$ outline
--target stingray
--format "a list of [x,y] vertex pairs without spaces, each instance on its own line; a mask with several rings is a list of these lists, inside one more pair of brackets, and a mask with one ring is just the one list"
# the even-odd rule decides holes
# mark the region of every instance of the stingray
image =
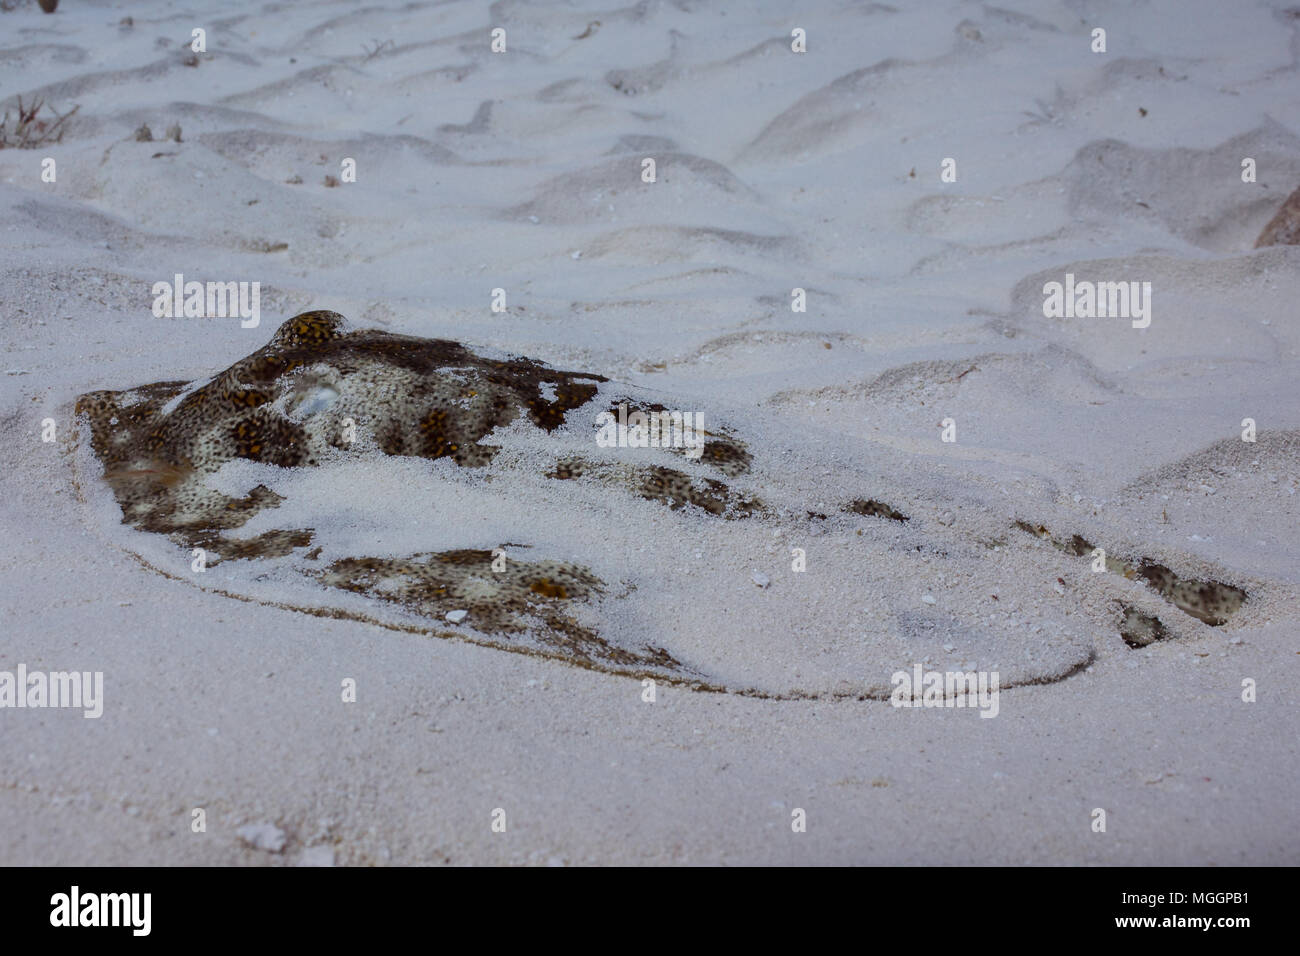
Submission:
[[[706,662],[683,660],[664,637],[672,627],[651,631],[610,624],[600,612],[601,601],[626,600],[634,587],[609,581],[573,557],[531,555],[528,541],[422,550],[340,554],[322,542],[316,526],[262,527],[286,503],[294,475],[361,462],[414,461],[491,480],[531,467],[527,480],[644,499],[696,527],[707,522],[789,523],[794,515],[804,528],[835,522],[864,522],[906,577],[949,555],[909,514],[883,501],[847,492],[835,516],[809,509],[769,477],[760,495],[751,476],[757,453],[730,428],[709,422],[699,448],[664,447],[647,462],[619,450],[598,451],[594,424],[606,412],[667,413],[669,406],[597,373],[559,370],[526,357],[480,354],[457,342],[351,328],[339,313],[313,310],[285,321],[265,346],[205,380],[161,382],[123,390],[92,391],[79,397],[75,409],[88,428],[89,444],[125,525],[195,555],[195,571],[245,564],[264,569],[220,593],[313,614],[362,620],[401,630],[466,640],[618,674],[660,679],[701,689],[779,696],[784,689],[716,672]],[[1169,568],[1136,559],[1142,577],[1177,608],[1217,626],[1240,606],[1246,594],[1209,580],[1183,585]],[[892,616],[899,635],[922,644],[951,631],[957,618],[908,609]],[[1053,671],[1026,671],[1026,682],[1066,676],[1093,659],[1086,640]],[[271,477],[235,493],[226,478],[241,466]],[[380,503],[400,518],[421,511],[417,500],[398,498]],[[166,550],[145,563],[168,574]],[[1198,594],[1215,603],[1214,615],[1198,612]],[[436,515],[429,519],[456,528],[457,515]],[[1020,522],[1019,527],[1051,539],[1045,528]],[[1115,612],[1126,622],[1137,612],[1126,604]],[[962,627],[979,629],[978,618],[967,615]],[[512,441],[529,454],[503,450]]]

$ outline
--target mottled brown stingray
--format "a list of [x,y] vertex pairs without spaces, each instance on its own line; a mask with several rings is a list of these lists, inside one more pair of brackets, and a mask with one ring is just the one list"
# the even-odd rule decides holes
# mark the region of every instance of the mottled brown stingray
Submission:
[[[291,607],[309,613],[360,618],[419,632],[445,634],[444,615],[459,610],[480,643],[548,656],[615,673],[650,675],[716,690],[707,677],[683,665],[662,647],[609,638],[578,619],[577,607],[600,599],[607,586],[586,567],[551,559],[498,561],[494,551],[466,549],[391,557],[347,556],[321,566],[313,528],[280,528],[243,538],[228,534],[286,499],[261,483],[240,497],[226,494],[210,479],[227,463],[241,459],[289,468],[306,468],[350,454],[447,459],[464,468],[486,468],[500,451],[488,438],[496,429],[526,422],[543,435],[559,430],[571,410],[586,409],[593,419],[612,401],[643,411],[665,411],[662,405],[634,402],[602,375],[554,370],[529,358],[480,356],[454,341],[416,338],[374,330],[351,330],[339,314],[317,310],[286,320],[267,345],[204,382],[161,382],[130,390],[90,392],[78,398],[76,410],[89,424],[90,442],[127,525],[203,550],[209,567],[224,561],[297,556],[296,572],[330,589],[407,615],[396,624],[342,608]],[[683,464],[696,475],[661,465],[637,466],[571,454],[558,454],[544,476],[556,480],[588,479],[677,509],[696,508],[707,520],[761,518],[770,513],[763,502],[733,489],[726,481],[749,472],[752,453],[736,438],[719,430],[707,433],[699,460]],[[1134,574],[1180,610],[1216,626],[1239,608],[1245,593],[1217,582],[1185,581],[1163,566],[1141,560]],[[902,526],[912,523],[908,515],[877,499],[856,498],[841,505],[840,512]],[[1155,622],[1143,644],[1168,633]],[[1047,537],[1045,529],[1021,523],[1023,529]],[[796,511],[825,521],[825,513]]]

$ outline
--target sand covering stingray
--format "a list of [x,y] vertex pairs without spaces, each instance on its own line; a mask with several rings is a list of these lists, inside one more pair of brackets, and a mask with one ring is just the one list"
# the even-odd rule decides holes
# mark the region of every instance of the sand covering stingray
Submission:
[[[698,460],[667,447],[633,464],[628,449],[598,449],[587,423],[621,402],[649,412],[666,409],[597,374],[559,371],[527,358],[482,356],[455,342],[349,329],[342,315],[318,310],[286,320],[268,344],[210,379],[86,393],[76,405],[89,424],[90,444],[126,524],[201,552],[205,570],[232,595],[311,613],[360,619],[411,631],[455,636],[618,673],[651,675],[700,687],[762,693],[879,693],[885,672],[830,682],[847,665],[834,659],[810,689],[735,665],[733,647],[715,653],[679,634],[686,653],[669,643],[676,630],[662,604],[576,560],[519,555],[533,544],[497,538],[490,547],[401,548],[403,540],[455,542],[490,493],[529,497],[540,494],[636,497],[667,507],[671,529],[648,518],[659,557],[649,554],[632,579],[658,583],[672,559],[673,536],[725,524],[752,526],[747,541],[772,540],[763,522],[856,529],[844,576],[850,580],[879,565],[888,591],[948,568],[990,592],[1004,572],[979,554],[1035,545],[1005,540],[972,544],[874,498],[846,496],[833,515],[807,509],[770,464],[762,474],[763,497],[742,486],[756,462],[753,450],[713,424]],[[1022,664],[1003,667],[1009,681],[1062,678],[1092,659],[1091,639],[1071,622],[1078,600],[1050,595],[1020,622],[1032,631],[1007,635],[969,608],[888,611],[899,665],[957,634],[980,641],[979,660],[1023,656]],[[330,506],[292,489],[310,472],[344,471],[358,460],[367,468],[365,484],[351,487],[341,499],[369,509],[352,538],[332,546],[317,539]],[[1177,584],[1172,570],[1142,576],[1177,608],[1217,626],[1241,605],[1245,593],[1208,580]],[[749,598],[731,606],[732,645],[755,644],[763,607]],[[464,505],[428,514],[420,481],[451,482],[465,478]],[[879,651],[833,648],[819,652],[884,669]],[[570,544],[599,552],[575,509]],[[311,526],[263,527],[267,521],[294,508]],[[397,469],[396,483],[374,485],[375,467]],[[182,570],[174,554],[155,550],[151,562]],[[365,537],[377,514],[395,523],[389,530]],[[263,569],[223,579],[233,562]],[[1213,616],[1197,613],[1198,593],[1215,602]],[[445,615],[465,611],[456,633],[446,630]],[[792,644],[787,669],[798,676],[800,648]],[[1031,636],[1047,650],[1018,653]],[[621,601],[638,609],[631,617],[613,607]],[[1046,582],[1056,576],[1037,550]],[[711,595],[708,579],[696,582],[697,594]],[[266,588],[292,584],[292,598]],[[1124,622],[1145,613],[1124,605]],[[719,593],[715,602],[726,615],[728,600]]]

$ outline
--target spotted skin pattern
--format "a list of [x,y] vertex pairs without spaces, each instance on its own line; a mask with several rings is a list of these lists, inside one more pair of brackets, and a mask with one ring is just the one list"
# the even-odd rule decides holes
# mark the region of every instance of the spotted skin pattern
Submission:
[[[494,646],[561,658],[572,663],[618,673],[653,675],[705,687],[708,681],[658,646],[614,644],[575,617],[572,605],[596,600],[608,589],[588,568],[556,560],[524,561],[513,555],[506,568],[494,567],[493,551],[461,550],[393,558],[346,557],[320,567],[313,528],[280,528],[242,539],[224,535],[286,499],[262,484],[237,498],[217,490],[209,480],[225,463],[239,458],[290,468],[312,467],[338,452],[447,459],[466,469],[488,467],[500,449],[484,440],[497,428],[524,421],[548,435],[565,424],[568,412],[586,407],[593,420],[609,395],[600,393],[605,376],[556,370],[527,358],[486,358],[453,341],[351,329],[339,313],[313,310],[285,321],[267,345],[202,383],[167,381],[121,391],[96,391],[82,395],[75,404],[126,524],[210,552],[209,563],[300,555],[306,576],[324,586],[407,611],[415,619],[440,625],[448,611],[465,610],[465,623]],[[710,423],[700,461],[683,461],[683,469],[595,460],[569,454],[544,475],[556,481],[591,480],[676,510],[690,507],[716,520],[763,518],[775,513],[766,504],[731,487],[726,480],[748,473],[753,458],[743,442]],[[1123,576],[1142,579],[1176,608],[1213,626],[1224,623],[1245,602],[1245,591],[1216,582],[1183,579],[1161,564],[1107,560]],[[842,504],[840,512],[870,521],[910,522],[908,515],[877,499],[857,498]],[[1158,621],[1140,622],[1130,613],[1121,632],[1132,647],[1162,639],[1169,633]],[[1044,528],[1019,521],[1018,526],[1075,555],[1092,550],[1082,538],[1056,542]],[[665,406],[637,403],[621,395],[609,406],[663,413]]]
[[[231,459],[240,458],[286,467],[316,466],[328,448],[348,448],[349,421],[358,438],[371,441],[383,454],[452,459],[461,466],[486,466],[498,449],[479,440],[523,414],[539,428],[551,432],[565,421],[565,413],[592,400],[604,376],[555,371],[527,359],[495,360],[481,358],[456,342],[400,336],[378,331],[348,331],[342,315],[316,310],[284,322],[269,344],[190,392],[184,382],[167,382],[122,392],[100,391],[82,395],[76,409],[89,419],[92,445],[129,523],[145,531],[179,535],[188,544],[196,533],[238,528],[260,510],[277,505],[281,498],[261,485],[242,500],[207,489],[203,480]],[[550,386],[552,398],[543,397],[542,385]]]

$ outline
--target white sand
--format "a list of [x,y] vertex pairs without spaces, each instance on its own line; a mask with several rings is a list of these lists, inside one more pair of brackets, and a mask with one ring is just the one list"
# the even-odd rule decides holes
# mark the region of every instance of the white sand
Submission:
[[[78,110],[61,145],[0,152],[0,468],[5,476],[4,621],[0,668],[104,671],[106,713],[0,709],[0,863],[297,863],[327,845],[338,863],[773,863],[1296,864],[1300,437],[1300,247],[1251,249],[1260,230],[1300,181],[1300,21],[1280,3],[909,3],[763,3],[345,4],[109,4],[66,0],[52,17],[27,4],[0,16],[0,92]],[[771,516],[729,523],[596,485],[540,478],[545,453],[596,450],[578,417],[551,442],[511,429],[490,484],[443,461],[368,459],[291,475],[241,464],[221,475],[237,491],[265,480],[288,500],[245,528],[317,527],[328,555],[392,555],[526,540],[534,553],[590,566],[611,588],[578,618],[615,638],[663,646],[718,684],[794,700],[660,688],[652,705],[638,681],[466,643],[267,607],[258,600],[346,607],[257,562],[227,562],[196,581],[183,549],[126,527],[77,436],[71,404],[82,391],[205,378],[266,343],[280,321],[307,308],[337,309],[357,326],[441,338],[604,374],[723,426],[748,443],[755,469],[732,484],[769,504]],[[1223,627],[1204,625],[1138,582],[1100,573],[1014,528],[1017,519],[1248,591],[1247,604]],[[889,675],[921,660],[931,669],[998,669],[1005,685],[995,720],[967,710],[891,708]],[[154,318],[150,288],[173,277],[263,283],[262,320]],[[1152,283],[1153,318],[1044,318],[1042,287],[1065,277]],[[1118,601],[1159,617],[1171,636],[1140,650],[1120,640]],[[243,846],[235,830],[266,822],[288,835],[280,854]],[[852,498],[880,499],[912,516],[907,524],[841,513]],[[326,188],[345,156],[357,160],[357,182]],[[208,52],[186,66],[192,28],[206,28]],[[1106,28],[1108,53],[1089,51],[1092,28]],[[507,289],[509,312],[489,311],[493,288]],[[790,52],[792,28],[807,30],[808,53]],[[790,311],[791,288],[807,289],[807,313]],[[790,548],[806,549],[808,572],[791,572]],[[496,26],[507,29],[507,53],[488,52]],[[1258,182],[1241,182],[1241,158],[1256,159]],[[658,182],[641,182],[642,158],[656,158]],[[208,811],[207,833],[190,832],[194,807]],[[939,181],[944,157],[957,159],[957,182]],[[358,702],[340,702],[342,679],[356,679]],[[58,422],[60,441],[40,442],[44,418]],[[807,833],[790,831],[793,808],[807,810]],[[493,809],[506,809],[507,833],[490,832]],[[57,160],[57,183],[39,178],[45,156]],[[942,419],[956,420],[957,442],[940,441]]]

